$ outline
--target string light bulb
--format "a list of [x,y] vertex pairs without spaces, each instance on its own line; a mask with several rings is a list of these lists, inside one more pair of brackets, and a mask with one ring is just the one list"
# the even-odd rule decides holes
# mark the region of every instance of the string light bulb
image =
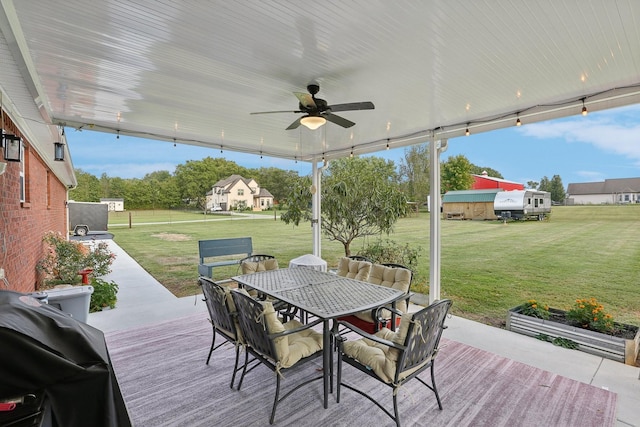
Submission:
[[469,136],[470,134],[469,125],[468,123],[465,131],[465,136]]
[[390,148],[389,140],[388,138],[386,146],[386,150],[389,150]]
[[516,126],[521,126],[522,124],[522,123],[519,117],[518,117],[516,121]]
[[585,100],[583,97],[582,102],[583,106],[581,112],[582,116],[586,116],[588,113],[588,112],[587,108],[585,104]]
[[350,153],[350,158],[353,158],[354,155],[353,150],[353,146]]

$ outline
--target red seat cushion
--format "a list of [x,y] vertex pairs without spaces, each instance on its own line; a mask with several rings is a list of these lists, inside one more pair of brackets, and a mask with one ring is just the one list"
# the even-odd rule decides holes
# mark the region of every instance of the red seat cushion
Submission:
[[[372,334],[376,332],[375,324],[370,322],[365,321],[361,319],[354,315],[349,315],[337,319],[341,321],[347,322],[364,331]],[[400,317],[396,317],[396,329],[400,325],[401,319]],[[386,327],[390,327],[390,323]]]

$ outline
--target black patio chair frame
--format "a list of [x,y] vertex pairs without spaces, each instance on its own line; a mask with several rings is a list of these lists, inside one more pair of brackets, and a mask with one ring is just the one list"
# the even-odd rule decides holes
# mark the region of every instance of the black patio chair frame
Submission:
[[349,258],[356,261],[364,261],[369,262],[373,264],[373,261],[367,257],[366,256],[356,255],[352,255],[347,257]]
[[[210,318],[209,319],[213,329],[213,334],[212,341],[206,362],[207,366],[209,364],[213,351],[227,343],[231,343],[235,348],[235,359],[234,368],[229,388],[233,388],[237,372],[246,367],[248,360],[246,353],[245,356],[244,365],[239,367],[239,360],[240,348],[242,344],[238,339],[238,331],[236,322],[237,312],[232,310],[229,306],[226,293],[222,285],[209,278],[202,276],[198,280],[203,292],[203,300],[206,303]],[[219,335],[225,340],[216,346],[216,335]],[[237,388],[240,389],[241,381]],[[253,365],[250,370],[257,366]],[[249,364],[254,361],[252,359]]]
[[[394,377],[390,383],[385,382],[377,376],[373,370],[356,359],[344,354],[344,343],[347,338],[343,335],[336,335],[339,352],[337,374],[337,402],[340,402],[341,390],[341,385],[354,391],[370,400],[396,422],[397,427],[401,427],[397,396],[399,387],[415,378],[434,393],[440,410],[442,410],[442,405],[436,384],[434,369],[436,356],[438,352],[440,339],[445,328],[444,322],[452,303],[451,299],[437,301],[415,313],[406,313],[405,316],[412,315],[412,320],[408,324],[408,328],[405,340],[400,344],[380,338],[376,335],[369,334],[347,323],[340,322],[341,325],[360,335],[373,341],[399,350]],[[393,389],[393,414],[380,403],[367,393],[342,381],[342,363],[345,362],[371,377],[374,378]],[[431,386],[417,375],[430,368]],[[402,373],[414,368],[418,369],[403,378]],[[398,310],[396,314],[403,315]]]
[[[273,405],[269,421],[270,425],[274,423],[277,406],[294,392],[304,386],[316,380],[321,380],[323,376],[314,377],[298,384],[280,398],[280,392],[282,373],[300,366],[304,362],[314,359],[322,354],[322,350],[300,360],[290,368],[283,368],[276,363],[278,359],[274,342],[276,338],[287,336],[310,328],[322,322],[322,318],[301,327],[277,333],[270,333],[264,323],[260,321],[264,310],[263,305],[258,301],[238,291],[232,291],[233,298],[239,314],[238,318],[241,330],[246,343],[246,354],[250,353],[264,365],[275,373],[276,381],[276,387]],[[245,375],[248,371],[243,370],[240,382],[241,386]]]

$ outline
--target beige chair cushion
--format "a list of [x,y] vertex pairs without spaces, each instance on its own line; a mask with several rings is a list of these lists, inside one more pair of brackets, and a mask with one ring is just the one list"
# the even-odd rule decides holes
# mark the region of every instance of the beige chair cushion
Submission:
[[[375,374],[384,382],[389,383],[393,381],[397,365],[397,361],[399,354],[399,350],[390,347],[365,338],[354,341],[346,341],[343,348],[346,355],[356,359],[364,365],[372,369]],[[402,318],[398,331],[394,332],[386,328],[381,329],[375,335],[386,340],[400,344],[404,344],[408,327],[412,317],[407,315]],[[418,367],[402,373],[400,376],[401,379],[408,375],[420,367]]]
[[[395,289],[400,290],[405,293],[409,291],[411,280],[411,271],[403,268],[389,267],[378,264],[374,264],[371,269],[371,272],[367,281],[370,283]],[[372,310],[358,313],[355,316],[364,321],[373,323]],[[396,303],[396,308],[406,314],[408,309],[406,300],[402,299]],[[391,312],[387,310],[383,310],[381,314],[385,319],[391,318]]]
[[[271,270],[275,270],[279,268],[277,261],[278,260],[274,258],[258,262],[245,261],[241,263],[242,274],[252,274],[257,272]],[[258,292],[254,290],[250,290],[249,293],[254,298],[258,296]]]
[[[281,367],[286,368],[291,367],[301,359],[309,356],[322,349],[323,335],[313,329],[308,329],[303,331],[274,339],[275,348],[278,359],[276,362],[280,362]],[[270,301],[261,301],[263,308],[263,318],[269,334],[273,334],[297,328],[303,325],[298,320],[292,320],[283,324],[279,318]],[[248,296],[248,293],[243,289],[239,290]]]
[[263,261],[257,262],[252,262],[246,261],[241,263],[242,274],[249,274],[257,272],[270,270],[274,270],[279,268],[278,264],[277,259],[268,259]]
[[354,279],[359,280],[366,281],[369,276],[371,269],[372,263],[365,261],[359,261],[353,260],[347,257],[344,257],[340,259],[337,271],[337,274],[340,276]]

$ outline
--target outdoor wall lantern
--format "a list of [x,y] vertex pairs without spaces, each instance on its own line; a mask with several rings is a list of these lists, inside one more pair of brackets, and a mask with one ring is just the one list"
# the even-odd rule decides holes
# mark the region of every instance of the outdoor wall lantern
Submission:
[[60,142],[54,142],[54,160],[57,161],[64,161],[64,144]]
[[7,134],[3,134],[2,137],[2,143],[4,150],[4,159],[7,161],[22,162],[22,141],[21,137],[15,135]]

